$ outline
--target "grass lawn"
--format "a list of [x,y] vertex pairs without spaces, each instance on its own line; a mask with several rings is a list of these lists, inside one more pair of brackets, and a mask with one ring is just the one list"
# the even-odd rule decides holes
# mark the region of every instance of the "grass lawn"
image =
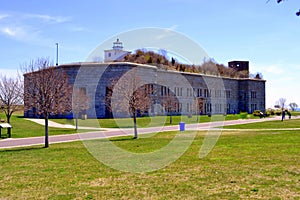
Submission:
[[[23,138],[40,136],[44,136],[44,126],[35,123],[24,119],[22,116],[22,113],[17,113],[11,116],[12,134],[12,138]],[[152,117],[154,118],[147,117],[137,118],[138,127],[150,127],[159,126],[178,125],[182,120],[188,124],[195,123],[197,122],[197,116],[193,116],[191,119],[186,116],[172,116],[173,122],[171,125],[169,122],[170,118],[163,116]],[[119,128],[117,127],[125,128],[129,128],[133,127],[133,120],[130,118],[124,118],[120,119],[91,119],[83,120],[79,119],[79,126],[94,127],[99,127],[99,123],[102,128]],[[67,129],[55,128],[49,127],[49,135],[75,134],[79,131],[72,129]],[[58,119],[49,119],[62,124],[74,124],[74,120]],[[199,122],[207,122],[211,121],[211,118],[207,116],[200,116],[198,119]],[[226,116],[227,120],[239,119],[241,115],[230,115]],[[2,131],[2,139],[7,137],[6,131],[8,130],[4,129]],[[0,119],[6,119],[4,113],[0,113]],[[88,130],[79,130],[80,133]],[[218,117],[219,116],[214,116],[213,120],[214,119]],[[223,116],[220,117],[223,119]]]
[[235,125],[225,126],[222,128],[229,129],[276,129],[295,128],[300,128],[300,119],[294,119],[288,120],[288,119],[283,121],[279,120],[269,121],[255,123],[245,124]]
[[[12,131],[12,138],[22,138],[29,137],[44,136],[44,126],[35,123],[24,119],[21,115],[13,115],[11,118],[11,125],[13,126]],[[49,127],[49,135],[53,135],[70,134],[77,133],[77,131],[73,129],[69,129],[53,128]],[[7,131],[6,129],[2,129],[2,137],[7,137]],[[6,119],[5,115],[2,113],[0,113],[0,118],[2,119]]]
[[[16,114],[11,117],[11,125],[13,126],[12,133],[12,138],[24,138],[29,137],[44,136],[44,126],[35,123],[24,119],[21,112]],[[173,122],[171,125],[169,122],[169,117],[161,116],[156,117],[146,117],[138,118],[137,122],[139,127],[148,127],[159,126],[178,125],[182,121],[188,124],[195,123],[197,122],[197,116],[193,116],[191,119],[186,116],[173,116]],[[95,119],[79,120],[79,126],[95,127],[99,126],[99,122],[102,128],[115,128],[119,127],[124,128],[131,128],[133,123],[131,118],[125,118],[121,119]],[[286,121],[280,123],[274,122],[267,122],[255,124],[249,124],[226,127],[224,128],[239,128],[243,129],[260,128],[265,128],[268,123],[269,123],[271,127],[278,128],[299,128],[299,120],[290,120],[290,123],[287,119]],[[78,132],[73,129],[69,129],[53,128],[49,127],[49,135],[73,134]],[[240,119],[246,117],[241,114],[235,115],[227,115],[225,120],[231,120]],[[64,124],[74,124],[74,120],[58,119],[50,119],[53,121]],[[211,118],[203,115],[198,118],[198,122],[207,122],[211,121]],[[2,129],[2,138],[7,138],[6,129]],[[223,116],[214,115],[213,120],[218,120],[218,116],[222,121]],[[0,119],[6,119],[4,113],[0,113]],[[257,118],[252,115],[248,115],[248,118]],[[86,130],[79,130],[79,132],[88,131]]]
[[[220,115],[216,115],[212,117],[208,117],[207,115],[203,115],[199,116],[192,116],[192,118],[186,117],[188,116],[172,116],[172,124],[170,124],[170,116],[163,116],[147,117],[143,117],[137,118],[137,121],[138,127],[148,127],[163,126],[178,125],[180,121],[181,122],[185,122],[187,124],[197,123],[197,121],[201,123],[205,122],[209,122],[213,120],[223,120],[224,117]],[[117,119],[91,119],[83,120],[79,119],[78,122],[80,126],[92,127],[99,126],[103,128],[132,128],[133,126],[133,122],[132,118],[119,118]],[[234,115],[227,115],[224,120],[233,120],[245,118],[259,118],[252,115],[238,114]],[[75,125],[74,120],[58,119],[50,119],[53,121],[63,124],[70,124]]]
[[[52,144],[50,148],[34,147],[0,150],[0,199],[128,199],[266,199],[300,199],[300,131],[282,131],[246,132],[225,133],[221,136],[212,152],[205,159],[199,159],[198,155],[204,136],[204,132],[199,132],[191,146],[182,157],[167,167],[154,172],[133,174],[117,171],[106,166],[94,159],[81,142],[77,142],[58,144]],[[175,132],[157,134],[153,137],[135,140],[118,138],[112,139],[117,146],[139,153],[154,150],[171,140]]]
[[299,116],[300,114],[300,112],[298,111],[291,111],[292,116]]

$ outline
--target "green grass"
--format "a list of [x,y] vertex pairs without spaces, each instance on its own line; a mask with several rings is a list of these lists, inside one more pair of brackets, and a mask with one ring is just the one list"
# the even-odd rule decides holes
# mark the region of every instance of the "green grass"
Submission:
[[[95,160],[85,148],[81,142],[77,142],[51,145],[48,149],[37,147],[20,148],[8,150],[0,150],[0,199],[300,199],[300,131],[270,131],[262,133],[246,132],[222,135],[212,152],[205,159],[199,159],[198,155],[203,139],[204,132],[199,132],[194,142],[182,157],[170,165],[157,171],[137,174],[121,172],[110,168]],[[128,150],[138,152],[148,152],[164,145],[174,136],[173,132],[157,134],[153,137],[134,140],[127,138],[112,139],[117,146]]]
[[[170,116],[163,116],[147,117],[143,117],[137,118],[137,121],[138,127],[148,127],[163,126],[178,125],[180,121],[181,122],[185,122],[186,124],[190,124],[199,122],[201,123],[206,122],[210,122],[212,119],[215,120],[220,117],[220,120],[223,120],[223,116],[221,115],[216,115],[212,118],[205,115],[198,116],[198,117],[194,115],[190,118],[186,116],[172,116],[172,124],[170,124]],[[132,118],[119,118],[117,119],[90,119],[84,120],[78,119],[80,127],[81,126],[92,127],[99,126],[103,128],[132,128],[133,126],[133,122]],[[232,120],[241,119],[246,117],[251,119],[255,118],[259,118],[252,115],[242,114],[238,114],[234,115],[226,115],[225,120]],[[53,121],[63,124],[70,124],[75,125],[74,120],[58,119],[50,119]]]
[[299,116],[300,114],[300,112],[298,111],[293,111],[291,112],[292,116]]
[[255,123],[245,124],[235,125],[225,126],[222,128],[229,129],[277,129],[296,128],[300,128],[300,119],[294,119],[288,120],[288,119],[283,121],[279,120],[269,121]]
[[[11,117],[12,133],[12,138],[24,138],[29,137],[44,136],[44,126],[38,124],[24,119],[21,115],[14,115]],[[70,134],[77,133],[77,131],[73,129],[69,129],[53,128],[49,127],[49,135],[53,135]],[[7,137],[7,131],[6,129],[2,129],[2,137]],[[0,113],[0,118],[2,119],[6,119],[5,115],[2,113]]]
[[[35,123],[24,119],[20,113],[12,116],[11,123],[13,127],[12,132],[12,138],[24,138],[29,137],[44,136],[44,126]],[[169,122],[170,117],[158,116],[153,118],[147,117],[137,118],[138,127],[169,126],[167,125],[178,125],[182,121],[188,124],[195,123],[197,122],[197,116],[193,116],[191,119],[186,116],[173,116],[173,123],[171,124]],[[97,119],[79,120],[79,125],[82,126],[94,127],[99,125],[104,128],[115,128],[119,127],[124,128],[131,128],[133,123],[131,118],[125,118],[121,119]],[[77,131],[73,129],[69,129],[53,128],[49,127],[49,135],[55,135],[70,134],[77,133]],[[291,124],[287,120],[282,123],[278,123],[264,122],[267,123],[271,123],[271,127],[280,128],[296,128],[299,121]],[[237,125],[229,128],[239,128],[243,129],[254,128],[263,128],[267,125],[259,123],[261,124]],[[58,119],[50,119],[53,121],[64,124],[74,124],[74,120]],[[233,120],[242,118],[242,115],[227,115],[225,120]],[[198,119],[200,123],[203,122],[208,122],[212,119],[207,116],[200,116]],[[6,129],[2,129],[2,138],[7,138]],[[0,119],[6,119],[4,114],[0,112]],[[217,115],[213,119],[220,117],[220,119],[223,119],[223,116]],[[248,118],[256,118],[251,115],[248,115]],[[84,132],[81,129],[80,132]]]
[[[161,126],[176,125],[180,122],[183,121],[187,123],[196,123],[198,118],[194,115],[191,119],[186,116],[172,116],[172,124],[168,123],[170,122],[170,117],[162,116],[157,116],[155,117],[141,117],[137,118],[137,123],[139,127],[148,127]],[[80,126],[84,126],[89,127],[99,126],[105,128],[132,128],[133,126],[133,119],[131,118],[118,118],[114,119],[91,119],[83,120],[79,119],[78,121]],[[53,121],[64,124],[70,124],[74,125],[75,124],[75,120],[58,119],[50,119]],[[201,116],[198,120],[198,121],[203,122],[207,122],[211,119],[210,118],[206,116]]]

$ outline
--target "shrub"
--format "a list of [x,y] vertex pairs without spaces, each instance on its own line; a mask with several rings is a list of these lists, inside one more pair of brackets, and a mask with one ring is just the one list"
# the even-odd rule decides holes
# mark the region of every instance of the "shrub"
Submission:
[[269,107],[266,111],[266,115],[269,115],[267,116],[271,115],[275,115],[275,110],[270,108]]
[[265,116],[268,117],[271,115],[271,112],[267,111],[266,110]]
[[259,110],[255,110],[253,113],[254,116],[260,116],[261,115],[261,111]]
[[282,114],[282,111],[278,109],[276,111],[275,109],[275,113],[278,117],[279,116]]
[[241,112],[239,115],[241,119],[246,119],[248,114],[247,112]]

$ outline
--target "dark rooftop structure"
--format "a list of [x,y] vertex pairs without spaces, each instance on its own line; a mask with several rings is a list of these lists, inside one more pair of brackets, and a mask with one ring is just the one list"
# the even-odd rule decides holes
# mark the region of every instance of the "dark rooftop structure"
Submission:
[[249,71],[249,61],[230,61],[232,62],[228,62],[228,66],[231,68],[233,68],[239,71]]

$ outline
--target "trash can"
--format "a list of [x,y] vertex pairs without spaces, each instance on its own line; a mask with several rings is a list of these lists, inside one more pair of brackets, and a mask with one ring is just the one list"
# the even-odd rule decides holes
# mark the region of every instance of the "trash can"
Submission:
[[180,131],[185,131],[185,123],[184,122],[181,122],[179,123]]
[[86,120],[87,119],[87,115],[86,114],[82,114],[81,118],[82,120]]

